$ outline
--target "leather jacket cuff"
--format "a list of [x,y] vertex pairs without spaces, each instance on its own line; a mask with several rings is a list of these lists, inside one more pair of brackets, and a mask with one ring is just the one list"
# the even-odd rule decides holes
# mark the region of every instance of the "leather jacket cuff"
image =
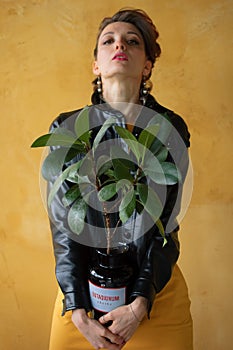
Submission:
[[85,309],[87,313],[88,312],[92,310],[91,302],[90,301],[87,293],[83,291],[84,292],[77,292],[79,293],[73,292],[71,292],[64,294],[63,305],[62,316],[64,316],[66,312],[71,310],[78,309]]
[[132,300],[134,300],[137,296],[141,296],[146,298],[148,301],[148,319],[150,319],[150,314],[153,304],[156,294],[155,289],[152,283],[148,280],[142,277],[141,277],[137,279],[135,284],[134,285],[130,298]]

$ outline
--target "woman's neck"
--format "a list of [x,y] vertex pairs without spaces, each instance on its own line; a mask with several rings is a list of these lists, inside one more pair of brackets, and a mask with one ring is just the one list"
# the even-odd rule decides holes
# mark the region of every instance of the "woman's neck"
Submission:
[[102,85],[103,91],[103,96],[106,101],[106,102],[111,103],[118,102],[139,103],[139,94],[140,82],[130,80],[114,79],[107,79],[103,81],[102,80],[103,87]]
[[139,96],[140,82],[136,81],[128,80],[105,79],[107,80],[102,80],[103,97],[106,102],[114,108],[120,110],[124,114],[127,123],[132,125],[135,123],[139,110],[141,110],[141,105]]

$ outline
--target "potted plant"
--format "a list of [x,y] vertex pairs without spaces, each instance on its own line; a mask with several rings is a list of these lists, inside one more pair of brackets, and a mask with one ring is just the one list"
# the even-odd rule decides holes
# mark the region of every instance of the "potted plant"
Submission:
[[[66,180],[71,184],[62,199],[64,206],[68,208],[68,223],[72,232],[79,236],[83,231],[87,213],[90,203],[89,199],[94,194],[102,213],[106,238],[106,250],[103,256],[103,249],[98,249],[100,264],[105,270],[97,272],[92,269],[90,274],[96,282],[96,276],[106,272],[108,282],[113,279],[114,270],[113,261],[118,261],[117,268],[123,269],[122,260],[117,259],[118,254],[126,253],[125,245],[120,243],[112,246],[114,236],[118,227],[125,225],[135,212],[140,216],[144,210],[149,215],[157,226],[163,239],[163,245],[167,243],[162,223],[159,218],[163,208],[159,196],[152,187],[150,183],[155,183],[161,185],[171,185],[177,183],[181,177],[174,163],[167,162],[168,150],[163,142],[170,132],[169,123],[162,130],[157,118],[151,118],[150,123],[142,131],[137,139],[129,130],[117,125],[117,117],[109,117],[97,132],[89,129],[89,113],[90,107],[85,107],[76,119],[74,125],[74,133],[61,127],[50,133],[42,136],[35,140],[31,147],[40,147],[49,146],[51,150],[43,162],[42,169],[42,175],[48,181],[54,181],[53,185],[48,195],[48,206],[50,206],[62,183]],[[125,146],[124,150],[119,144],[109,144],[107,155],[99,151],[106,132],[110,128],[114,128]],[[118,219],[113,225],[111,221],[113,209],[117,214]],[[129,268],[126,272],[130,280],[132,272]],[[109,288],[109,284],[105,283],[104,288]],[[110,259],[111,254],[116,258]],[[90,293],[97,293],[91,289]],[[162,119],[166,119],[166,114]],[[114,287],[119,288],[118,284]],[[163,135],[158,137],[159,133]]]

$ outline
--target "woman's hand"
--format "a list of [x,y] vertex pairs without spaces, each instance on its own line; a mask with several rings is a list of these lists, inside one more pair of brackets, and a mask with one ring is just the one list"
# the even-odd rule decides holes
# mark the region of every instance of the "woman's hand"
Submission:
[[107,328],[114,334],[116,334],[122,337],[126,343],[133,335],[147,312],[147,299],[142,297],[138,297],[129,305],[122,306],[116,309],[101,317],[100,317],[99,321],[102,325],[112,321],[112,325]]
[[76,327],[83,335],[94,347],[96,349],[97,349],[120,350],[125,343],[123,338],[116,334],[114,334],[107,328],[102,325],[97,321],[88,317],[84,309],[77,309],[72,311],[72,321]]

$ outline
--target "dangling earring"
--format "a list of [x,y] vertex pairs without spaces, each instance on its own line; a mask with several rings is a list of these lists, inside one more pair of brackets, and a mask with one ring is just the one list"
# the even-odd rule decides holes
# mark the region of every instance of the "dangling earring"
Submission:
[[96,81],[97,85],[97,90],[100,95],[102,95],[102,85],[101,76],[98,76],[97,79],[97,83]]
[[93,87],[93,92],[91,100],[93,104],[98,104],[103,102],[102,89],[102,83],[101,76],[99,76],[92,81]]
[[141,84],[140,95],[140,100],[142,100],[142,104],[145,105],[146,103],[147,98],[149,94],[152,89],[153,85],[151,81],[152,80],[150,80],[145,77],[144,76]]

